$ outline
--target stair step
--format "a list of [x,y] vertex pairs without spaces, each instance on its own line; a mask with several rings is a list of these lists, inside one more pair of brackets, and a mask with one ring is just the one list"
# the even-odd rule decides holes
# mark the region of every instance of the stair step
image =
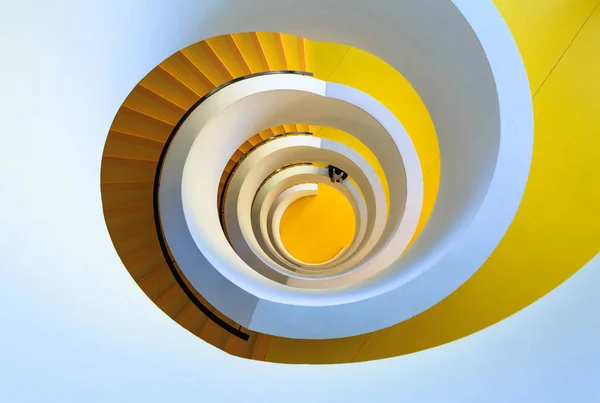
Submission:
[[283,125],[284,129],[285,134],[286,133],[298,131],[295,124],[285,124]]
[[254,146],[261,142],[266,138],[272,136],[272,132],[269,130],[265,130],[263,131],[258,133],[254,135],[247,140],[247,142]]
[[[156,248],[156,250],[160,251],[160,245],[156,233],[148,233],[141,237],[124,239],[119,241],[118,246],[115,242],[115,247],[122,261],[125,261],[129,255],[130,256],[147,249],[152,249]],[[162,258],[163,263],[165,258]]]
[[267,353],[270,340],[273,336],[268,335],[264,334],[257,334],[256,340],[254,343],[252,351],[250,358],[256,360],[265,361]]
[[240,49],[231,35],[223,35],[208,39],[207,41],[219,58],[227,68],[233,77],[239,77],[251,74],[251,71]]
[[166,264],[165,259],[158,243],[150,244],[150,245],[135,252],[120,255],[121,259],[128,269],[128,270],[134,278],[141,278],[146,276],[157,268]]
[[241,157],[245,155],[245,153],[239,149],[237,149],[232,156],[230,160],[230,161],[237,162]]
[[210,321],[207,316],[202,313],[194,304],[190,302],[188,306],[185,310],[182,315],[175,320],[189,331],[195,335],[198,336],[207,323]]
[[174,103],[143,86],[138,84],[132,91],[124,101],[124,105],[140,112],[171,124],[175,126],[184,114],[186,110]]
[[272,70],[269,65],[265,52],[264,48],[259,37],[258,33],[254,32],[247,34],[252,44],[252,46],[255,50],[255,54],[260,65],[260,69],[257,71],[270,71]]
[[298,71],[309,71],[309,65],[307,45],[308,45],[307,40],[301,37],[297,37],[298,47],[298,60],[299,64]]
[[111,130],[123,133],[128,133],[139,137],[152,139],[164,143],[173,130],[174,125],[134,110],[125,106],[121,106],[111,126]]
[[250,335],[248,341],[244,342],[238,350],[236,355],[242,358],[248,359],[251,357],[258,334],[256,332],[250,331],[247,329],[242,328],[242,330]]
[[251,347],[251,340],[244,340],[232,334],[228,334],[227,338],[223,347],[222,347],[224,351],[232,355],[240,357],[244,357],[244,353],[246,353],[249,349],[248,348],[249,344]]
[[268,32],[258,32],[257,35],[259,39],[262,49],[267,61],[268,70],[286,70],[286,64],[284,58],[283,51],[283,47],[280,41],[279,41],[276,33]]
[[285,51],[283,39],[281,33],[272,33],[275,43],[275,49],[277,53],[281,68],[279,69],[285,70],[289,70],[288,62]]
[[101,182],[117,182],[121,181],[126,182],[144,182],[153,181],[156,171],[157,161],[149,160],[123,158],[106,155],[105,154],[102,161],[101,178]]
[[228,338],[231,334],[213,321],[209,319],[204,325],[203,329],[199,332],[198,336],[210,344],[216,347],[222,349],[226,342]]
[[291,70],[300,71],[306,70],[300,60],[301,52],[300,46],[302,42],[298,40],[298,37],[292,35],[286,34],[279,34],[282,42],[285,58],[287,65],[287,69]]
[[[102,182],[101,187],[103,194],[103,205],[105,209],[109,209],[132,204],[138,205],[140,203],[153,201],[154,181],[130,182],[118,181],[120,182]],[[151,205],[146,207],[152,207]]]
[[139,85],[144,87],[167,99],[179,107],[184,110],[188,110],[201,96],[197,94],[162,67],[158,66],[140,81]]
[[173,285],[162,295],[154,301],[157,306],[166,313],[169,317],[174,318],[183,310],[188,303],[189,299],[182,290],[177,282],[173,282]]
[[241,145],[239,145],[241,146],[237,149],[243,153],[245,153],[249,151],[252,147],[253,146],[248,140]]
[[272,132],[271,136],[276,135],[282,134],[286,132],[286,131],[283,125],[279,126],[276,126],[272,128],[271,127],[271,132]]
[[230,159],[226,165],[224,169],[226,171],[231,172],[231,171],[235,165],[235,161]]
[[176,284],[172,295],[166,295],[171,291],[169,291],[164,295],[168,297],[162,301],[162,297],[155,302],[169,317],[175,321],[175,319],[188,305],[190,303],[188,298],[178,285]]
[[154,221],[149,221],[139,226],[119,229],[120,230],[112,229],[111,227],[110,234],[114,242],[120,241],[124,239],[137,238],[145,237],[149,234],[156,236],[156,229]]
[[[120,230],[118,229],[142,225],[149,221],[154,222],[153,202],[151,200],[133,204],[119,205],[111,207],[107,201],[103,199],[103,208],[105,220],[111,229]],[[103,189],[106,184],[102,184]]]
[[110,155],[118,157],[151,160],[158,160],[164,147],[164,143],[160,141],[111,130],[105,144],[104,154]]
[[140,226],[155,225],[154,216],[153,214],[152,203],[142,203],[133,205],[136,206],[143,205],[142,209],[139,207],[128,214],[121,213],[122,209],[104,211],[105,219],[110,226],[111,231],[119,232],[131,228],[135,228]]
[[160,66],[190,89],[200,98],[217,86],[214,83],[199,70],[196,66],[184,53],[180,51],[171,56],[162,62]]
[[156,301],[161,296],[165,294],[175,283],[172,274],[166,264],[158,266],[155,270],[145,277],[139,279],[135,279],[141,288],[152,301]]
[[180,324],[191,317],[196,309],[195,305],[192,302],[188,300],[188,301],[185,305],[182,310],[177,313],[173,318],[176,322]]
[[193,64],[216,86],[218,86],[233,79],[234,77],[228,69],[227,67],[207,41],[201,41],[182,50],[182,51]]
[[230,35],[230,36],[236,47],[239,50],[243,60],[245,62],[246,68],[249,74],[265,71],[262,67],[259,58],[258,50],[256,48],[252,39],[249,34],[243,33],[239,33]]

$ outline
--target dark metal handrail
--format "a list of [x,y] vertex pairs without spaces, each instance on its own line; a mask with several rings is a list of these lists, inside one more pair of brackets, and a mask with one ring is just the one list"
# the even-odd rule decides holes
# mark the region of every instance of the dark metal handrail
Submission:
[[226,227],[224,223],[224,205],[227,192],[230,182],[238,168],[249,155],[262,146],[275,140],[283,137],[300,135],[313,136],[313,132],[303,131],[296,131],[294,132],[287,132],[275,135],[264,139],[252,147],[241,156],[236,162],[229,173],[224,183],[220,197],[218,207],[220,224],[226,234]]
[[160,247],[167,264],[175,280],[195,306],[211,320],[228,332],[237,337],[248,342],[250,335],[242,331],[241,326],[237,327],[231,325],[216,314],[200,301],[184,281],[183,276],[179,271],[175,265],[175,261],[170,253],[161,225],[159,205],[159,194],[160,178],[164,161],[171,143],[177,132],[183,123],[196,108],[217,92],[228,86],[243,80],[260,76],[280,74],[292,74],[308,76],[314,75],[308,72],[288,70],[280,70],[276,71],[262,72],[236,78],[221,85],[210,91],[197,101],[182,117],[175,126],[166,141],[157,163],[153,188],[153,207],[155,226]]
[[253,199],[252,204],[253,205],[255,201],[258,194],[264,185],[273,177],[279,173],[290,168],[296,167],[299,166],[310,166],[315,165],[311,162],[297,162],[295,163],[289,164],[277,169],[267,176],[259,186],[255,194]]

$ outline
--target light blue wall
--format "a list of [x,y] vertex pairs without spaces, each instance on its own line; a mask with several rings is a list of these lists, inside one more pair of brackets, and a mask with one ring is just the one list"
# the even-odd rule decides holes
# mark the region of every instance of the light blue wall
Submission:
[[342,366],[282,366],[235,359],[209,346],[179,327],[151,304],[128,275],[114,251],[102,219],[99,186],[100,157],[104,139],[117,106],[150,66],[159,62],[176,48],[194,41],[201,32],[203,23],[200,1],[53,1],[18,1],[0,4],[0,207],[0,402],[174,402],[178,401],[311,402],[395,401],[421,402],[600,402],[600,314],[600,256],[550,295],[502,323],[454,343],[412,355],[382,361]]

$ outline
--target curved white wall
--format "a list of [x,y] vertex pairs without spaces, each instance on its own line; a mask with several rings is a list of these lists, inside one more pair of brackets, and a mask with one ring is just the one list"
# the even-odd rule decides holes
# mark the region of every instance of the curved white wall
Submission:
[[[251,213],[252,203],[264,179],[277,169],[283,166],[300,161],[310,161],[331,163],[344,168],[363,190],[363,196],[370,207],[372,219],[367,221],[368,239],[364,246],[367,252],[377,243],[386,224],[386,203],[384,191],[376,172],[363,157],[349,147],[333,141],[324,141],[316,137],[298,136],[288,136],[273,141],[258,148],[241,163],[230,181],[224,201],[225,223],[229,240],[237,254],[253,269],[264,275],[274,269],[283,273],[283,268],[266,256],[252,230],[252,220]],[[341,272],[352,267],[359,260],[354,259],[349,263],[341,263],[335,272]],[[209,200],[205,196],[201,199],[196,197],[186,202],[192,205],[201,205]],[[195,184],[197,180],[193,179],[189,182]]]
[[[288,136],[271,142],[259,148],[245,159],[232,177],[225,200],[225,221],[229,239],[236,253],[252,268],[262,273],[267,273],[271,270],[268,266],[277,270],[283,269],[263,254],[251,228],[251,205],[260,185],[267,176],[280,167],[299,161],[313,161],[331,163],[344,168],[358,183],[371,206],[375,219],[368,223],[372,236],[365,248],[370,248],[376,243],[385,225],[385,195],[376,173],[366,160],[350,148],[336,142],[322,140],[316,137],[298,136]],[[195,196],[183,202],[199,206],[210,200],[205,197],[199,199],[200,193],[195,193]],[[195,183],[196,179],[191,179],[189,183]],[[197,172],[194,168],[191,172]]]
[[[409,318],[438,302],[466,280],[483,262],[502,236],[517,206],[514,202],[510,208],[476,215],[480,206],[483,212],[490,209],[499,201],[488,194],[484,200],[469,200],[470,214],[476,216],[467,227],[460,227],[465,218],[452,209],[452,202],[440,209],[438,225],[428,225],[412,249],[398,260],[398,254],[413,236],[406,228],[415,228],[420,207],[414,204],[422,195],[422,179],[418,181],[412,173],[420,170],[414,149],[398,121],[375,100],[356,90],[336,84],[326,84],[324,97],[322,83],[310,77],[279,76],[250,79],[229,86],[204,103],[186,120],[171,147],[189,147],[190,141],[199,135],[202,141],[195,141],[190,150],[183,173],[183,205],[188,225],[197,246],[214,266],[236,285],[260,297],[248,328],[285,337],[320,338],[343,337],[380,329]],[[324,124],[344,129],[351,126],[351,132],[366,143],[381,160],[382,166],[390,171],[408,174],[390,182],[390,213],[385,232],[393,235],[387,242],[385,251],[366,263],[368,270],[362,269],[352,274],[366,278],[380,271],[372,281],[334,289],[329,293],[285,290],[250,271],[232,251],[217,244],[226,245],[218,232],[218,221],[211,213],[214,200],[201,194],[217,188],[218,174],[199,177],[194,173],[225,165],[226,157],[218,162],[210,150],[219,149],[229,153],[243,138],[242,126],[250,133],[284,121],[301,121]],[[527,164],[523,160],[510,166],[507,159],[511,156],[519,160],[523,155],[520,148],[513,156],[511,147],[521,140],[510,128],[499,137],[500,129],[492,119],[487,123],[490,133],[485,144],[502,143],[498,157],[502,163],[488,179],[479,181],[479,191],[485,192],[490,183],[496,187],[503,183],[503,202],[519,199],[522,191],[520,179],[527,175]],[[463,172],[449,176],[445,181],[459,189],[462,181],[475,179],[485,170],[483,166],[473,166],[470,174]],[[374,141],[377,130],[382,131],[381,139],[390,141],[402,151],[403,157],[412,153],[414,157],[401,159],[385,141]],[[360,324],[339,320],[360,311],[365,318]],[[177,152],[168,154],[165,165],[182,159]],[[468,148],[469,136],[454,141],[464,149]],[[455,151],[446,149],[441,158],[458,158]],[[206,109],[214,112],[221,109],[220,114],[207,121]],[[248,315],[233,315],[234,320],[244,324]],[[522,68],[518,58],[506,70]],[[404,198],[397,193],[402,189],[402,177],[407,185]],[[420,239],[436,240],[433,248],[422,248],[428,243]],[[506,113],[510,119],[517,119],[510,110],[500,109],[498,113]],[[487,154],[486,164],[497,150],[492,147]],[[462,249],[476,248],[469,254],[457,253]],[[324,287],[334,287],[337,280],[329,280]],[[445,276],[444,286],[432,286]],[[210,300],[220,310],[220,300]],[[398,212],[399,205],[406,207],[404,214]],[[481,136],[481,132],[467,132],[471,136]],[[351,167],[340,166],[352,175]],[[215,129],[222,136],[210,135]],[[481,226],[485,227],[486,235],[482,237]],[[384,308],[393,306],[402,308],[393,310]],[[198,203],[203,196],[207,203]],[[514,172],[507,176],[506,168]],[[474,151],[486,153],[484,148]],[[402,165],[394,170],[394,163]],[[245,182],[239,192],[244,193]],[[195,286],[206,287],[204,282]],[[528,103],[517,97],[522,104]]]
[[[278,194],[287,187],[301,182],[322,183],[329,183],[328,173],[326,169],[313,166],[295,166],[284,170],[278,173],[265,182],[258,192],[252,206],[252,229],[260,247],[268,254],[273,247],[268,237],[263,236],[268,232],[268,211]],[[355,211],[355,218],[359,224],[359,230],[355,232],[354,240],[348,249],[350,253],[360,246],[366,234],[368,218],[368,206],[358,188],[350,181],[345,181],[341,183],[330,183],[330,185],[342,192],[351,202]],[[278,254],[270,257],[278,260]],[[299,267],[294,269],[302,271]],[[374,219],[374,215],[370,219]]]
[[[303,35],[313,39],[337,41],[361,47],[379,56],[400,70],[411,82],[426,104],[436,126],[442,155],[442,179],[437,205],[445,207],[435,209],[426,229],[408,252],[401,267],[414,266],[413,271],[388,282],[415,280],[425,289],[431,289],[440,277],[457,286],[458,277],[466,279],[485,261],[512,220],[524,188],[531,154],[532,134],[532,116],[527,79],[516,47],[500,16],[490,3],[461,1],[430,4],[412,1],[391,4],[377,1],[366,3],[352,1],[343,3],[344,13],[338,13],[333,1],[321,8],[318,18],[310,18],[304,4],[278,6],[278,10],[291,13],[288,17],[274,20],[254,14],[251,8],[242,7],[244,19],[239,14],[222,16],[230,25],[250,30],[278,30]],[[431,306],[426,297],[410,301],[410,306]],[[412,33],[401,37],[397,41],[388,41],[398,30]],[[438,262],[436,270],[428,270],[428,276],[423,276],[424,270],[433,261]],[[467,122],[456,116],[468,116],[476,111],[477,118]],[[468,226],[468,232],[457,242],[453,238]],[[466,147],[457,147],[463,141],[470,143],[472,152]],[[363,26],[366,30],[356,31],[354,26]],[[463,178],[453,183],[448,177]],[[444,39],[454,37],[451,45]],[[509,149],[514,149],[516,154],[509,156]],[[475,173],[467,171],[479,166]],[[457,275],[453,280],[444,277]]]
[[[253,330],[286,337],[319,338],[343,337],[379,329],[396,318],[397,312],[385,308],[390,296],[378,297],[388,287],[381,283],[363,281],[388,265],[379,256],[385,255],[389,261],[397,258],[412,237],[421,211],[423,182],[417,154],[408,136],[398,121],[383,105],[364,93],[337,85],[323,87],[323,82],[310,77],[291,75],[277,75],[252,78],[235,83],[214,94],[188,116],[170,146],[161,175],[160,202],[161,219],[167,241],[178,240],[184,247],[171,248],[173,256],[194,287],[213,305],[234,320]],[[388,237],[380,238],[378,244],[384,247],[384,252],[355,269],[345,277],[321,282],[319,289],[328,287],[328,291],[295,287],[298,280],[288,282],[292,287],[282,286],[282,279],[264,277],[253,270],[228,246],[216,215],[216,202],[210,193],[217,191],[220,169],[239,144],[252,133],[285,121],[301,121],[342,128],[360,139],[379,137],[381,141],[374,142],[372,149],[385,165],[405,174],[389,184],[391,206],[384,232]],[[240,195],[246,194],[248,201],[252,198],[260,181],[276,168],[276,164],[264,172],[251,172],[240,188]],[[338,305],[350,301],[377,310],[378,314],[369,315],[369,320],[353,323],[342,320],[350,311],[358,309],[350,304]],[[359,181],[364,175],[354,162],[330,154],[328,159]],[[220,283],[218,292],[202,273],[213,269],[205,264],[207,260],[232,283]],[[322,146],[342,154],[355,154],[352,160],[360,160],[358,153],[332,141],[324,140]],[[257,296],[262,304],[251,303],[241,313],[234,309],[231,302],[247,298],[248,293]],[[195,258],[199,251],[185,252],[191,242],[180,242],[181,236],[189,238],[189,234],[206,260]],[[344,287],[347,278],[358,279],[363,282]],[[366,199],[374,197],[365,184],[363,195]],[[239,298],[234,296],[239,288],[246,290]],[[294,314],[298,319],[293,325],[289,322]],[[441,287],[437,293],[452,291]],[[435,293],[429,296],[430,300],[440,297]],[[295,157],[304,147],[296,147]],[[316,141],[313,137],[297,141]],[[285,312],[301,310],[290,316]],[[374,174],[371,182],[379,181]],[[323,96],[331,91],[332,97]]]
[[[194,194],[216,189],[217,175],[207,175],[191,187],[183,186],[183,205],[188,225],[196,244],[211,263],[236,285],[261,298],[253,313],[249,328],[280,336],[315,338],[347,336],[383,328],[411,317],[438,302],[470,277],[485,260],[502,237],[514,215],[527,177],[531,148],[531,104],[527,88],[517,81],[504,83],[515,90],[508,92],[496,92],[496,86],[506,74],[525,75],[522,64],[513,42],[481,42],[485,49],[471,50],[473,61],[468,66],[479,79],[478,86],[462,88],[462,93],[444,93],[438,96],[456,104],[478,101],[486,113],[464,114],[459,133],[454,133],[452,123],[432,115],[440,137],[448,138],[452,146],[440,147],[442,165],[454,161],[456,167],[444,171],[438,204],[426,228],[410,250],[398,260],[397,250],[403,250],[413,236],[406,228],[415,228],[418,218],[415,194],[422,194],[422,181],[407,173],[418,169],[418,157],[402,160],[392,145],[409,153],[414,151],[400,124],[390,112],[373,99],[345,86],[323,83],[308,77],[263,77],[235,84],[221,91],[198,108],[182,126],[171,147],[189,146],[193,136],[185,135],[188,127],[203,128],[201,133],[217,129],[223,136],[204,136],[192,146],[183,176],[183,182],[190,180],[187,173],[225,165],[226,159],[206,150],[223,149],[232,151],[244,134],[231,125],[246,127],[249,133],[286,121],[301,121],[331,125],[343,129],[352,125],[351,133],[366,133],[365,123],[370,122],[371,136],[365,136],[365,142],[379,158],[385,172],[405,172],[390,184],[390,213],[384,234],[394,235],[390,238],[383,236],[384,252],[369,261],[360,273],[377,274],[372,280],[326,293],[290,292],[249,271],[230,250],[217,246],[225,244],[218,232],[217,220],[209,212],[215,209],[196,203],[185,203]],[[222,108],[221,117],[234,107],[239,108],[234,119],[214,119],[198,126],[193,121],[207,121],[207,109],[213,114]],[[360,326],[338,320],[358,310],[367,318]],[[472,31],[455,30],[454,34],[465,46],[476,37]],[[449,13],[445,18],[463,22],[464,15]],[[440,64],[443,76],[453,60]],[[170,159],[184,157],[175,152],[167,156],[166,168]],[[244,324],[245,314],[231,318]],[[379,129],[390,135],[376,136],[372,132]],[[226,99],[239,99],[226,109]],[[498,54],[504,56],[500,63],[494,63]],[[456,57],[440,51],[439,57]],[[403,307],[392,311],[383,308],[392,306]],[[440,277],[445,279],[443,287],[438,286]],[[221,310],[219,301],[209,300]],[[505,29],[500,19],[496,28]],[[463,92],[470,93],[470,98],[464,99]],[[471,162],[469,169],[465,169],[465,162]],[[317,311],[312,306],[327,307]],[[335,124],[323,121],[334,118]]]
[[[197,399],[199,394],[213,400],[236,400],[242,390],[246,399],[287,402],[397,400],[416,402],[447,401],[470,402],[592,402],[600,397],[600,352],[597,341],[600,276],[600,257],[596,259],[553,292],[504,321],[469,337],[429,350],[392,359],[342,366],[288,366],[238,360],[198,340],[153,306],[124,269],[107,234],[101,211],[98,183],[101,152],[109,124],[132,85],[161,60],[190,43],[223,31],[218,19],[229,18],[232,8],[275,6],[288,1],[206,2],[175,1],[151,4],[140,0],[89,3],[71,0],[59,3],[24,1],[4,4],[0,17],[0,42],[6,54],[16,57],[4,65],[2,101],[3,127],[6,133],[29,133],[25,136],[6,136],[0,165],[0,176],[7,195],[0,202],[4,210],[13,213],[0,216],[5,276],[0,301],[4,308],[0,370],[4,374],[1,395],[6,401],[19,402],[59,401],[63,402],[164,401]],[[352,12],[358,5],[351,1],[304,0],[297,10],[306,23]],[[289,379],[311,379],[311,387],[290,389]],[[472,6],[492,8],[491,2],[482,1]],[[34,108],[37,119],[23,119]],[[48,197],[60,189],[62,198]],[[310,13],[317,6],[322,13]],[[381,3],[374,0],[361,6]]]

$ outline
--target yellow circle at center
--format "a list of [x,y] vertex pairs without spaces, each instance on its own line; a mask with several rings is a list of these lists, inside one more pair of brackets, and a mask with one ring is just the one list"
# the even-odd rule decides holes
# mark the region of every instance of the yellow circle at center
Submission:
[[280,225],[280,234],[282,242],[287,251],[295,258],[306,263],[316,264],[325,262],[333,258],[344,248],[348,248],[354,238],[355,230],[355,217],[351,204],[341,192],[329,185],[319,184],[317,195],[300,199],[292,203],[283,214]]

